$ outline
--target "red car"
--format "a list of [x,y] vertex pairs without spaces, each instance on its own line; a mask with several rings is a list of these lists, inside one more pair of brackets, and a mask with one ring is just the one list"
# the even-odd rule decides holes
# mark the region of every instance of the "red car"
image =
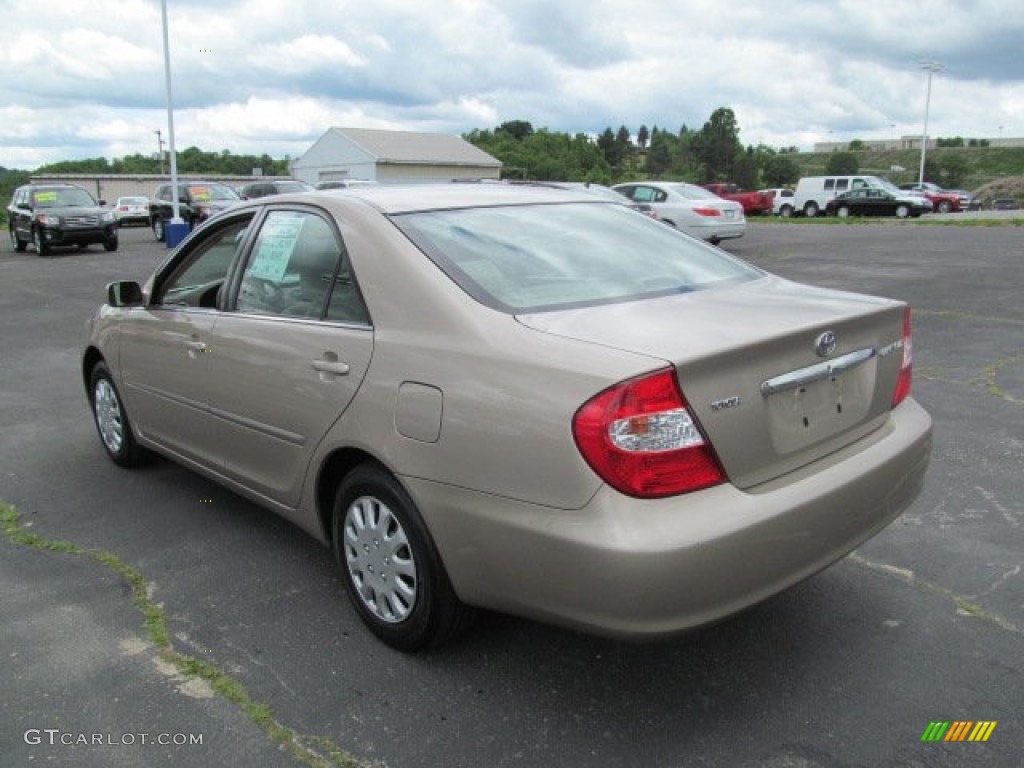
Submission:
[[935,212],[942,213],[956,212],[961,210],[961,199],[958,194],[944,190],[933,183],[927,182],[923,183],[911,183],[900,185],[900,189],[921,195],[931,201]]
[[737,185],[733,183],[710,183],[702,186],[719,197],[740,203],[743,207],[745,216],[769,214],[773,211],[773,197],[762,192],[744,191]]

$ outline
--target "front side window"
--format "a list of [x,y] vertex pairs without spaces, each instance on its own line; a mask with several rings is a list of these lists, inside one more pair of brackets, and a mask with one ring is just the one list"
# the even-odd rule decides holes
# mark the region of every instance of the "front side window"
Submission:
[[461,288],[482,303],[508,313],[540,311],[632,300],[689,292],[727,283],[751,280],[761,276],[758,270],[645,216],[615,204],[601,202],[498,207],[410,213],[392,217],[397,226]]
[[200,239],[192,242],[186,256],[173,269],[166,279],[157,286],[153,300],[154,304],[211,308],[216,307],[218,294],[226,279],[228,272],[242,242],[252,217],[248,215],[225,223],[221,226],[209,231]]
[[292,317],[335,320],[342,322],[368,323],[368,315],[352,275],[341,243],[331,225],[319,215],[310,212],[278,210],[269,213],[258,235],[240,284],[236,307],[241,312]]

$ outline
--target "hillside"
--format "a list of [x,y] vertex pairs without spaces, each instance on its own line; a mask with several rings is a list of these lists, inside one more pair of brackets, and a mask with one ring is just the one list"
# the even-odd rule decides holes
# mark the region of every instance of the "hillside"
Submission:
[[[988,185],[998,182],[1005,182],[1006,191],[987,197],[1015,197],[1024,204],[1024,148],[985,147],[981,148],[937,148],[928,150],[926,157],[929,167],[935,162],[941,165],[948,155],[958,155],[967,170],[960,186],[976,194]],[[886,151],[862,150],[853,153],[859,158],[861,173],[868,173],[884,177],[897,184],[917,181],[920,164],[920,150],[894,150]],[[789,156],[801,167],[801,175],[823,175],[830,153],[800,153]],[[901,167],[903,171],[894,171],[893,167]]]

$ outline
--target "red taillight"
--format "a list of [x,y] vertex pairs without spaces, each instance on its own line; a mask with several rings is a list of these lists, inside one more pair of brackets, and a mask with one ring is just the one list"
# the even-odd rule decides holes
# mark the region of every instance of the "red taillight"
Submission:
[[698,207],[691,210],[697,214],[702,216],[709,217],[721,216],[722,214],[720,210],[715,208],[702,208]]
[[672,372],[668,370],[622,382],[596,395],[579,409],[573,419],[573,435],[581,454],[601,479],[624,494],[644,498],[656,498],[689,492],[720,483],[724,480],[724,474],[687,407]]
[[903,326],[901,336],[902,357],[900,369],[892,399],[892,407],[896,407],[910,394],[912,378],[913,358],[913,350],[911,328],[911,310],[908,305],[904,310]]

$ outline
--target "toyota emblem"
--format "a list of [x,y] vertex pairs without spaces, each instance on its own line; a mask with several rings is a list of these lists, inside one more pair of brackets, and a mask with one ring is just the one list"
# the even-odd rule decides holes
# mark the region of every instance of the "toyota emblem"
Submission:
[[828,357],[835,351],[837,344],[837,336],[835,332],[831,331],[826,331],[817,337],[815,344],[815,348],[816,354],[820,357]]

